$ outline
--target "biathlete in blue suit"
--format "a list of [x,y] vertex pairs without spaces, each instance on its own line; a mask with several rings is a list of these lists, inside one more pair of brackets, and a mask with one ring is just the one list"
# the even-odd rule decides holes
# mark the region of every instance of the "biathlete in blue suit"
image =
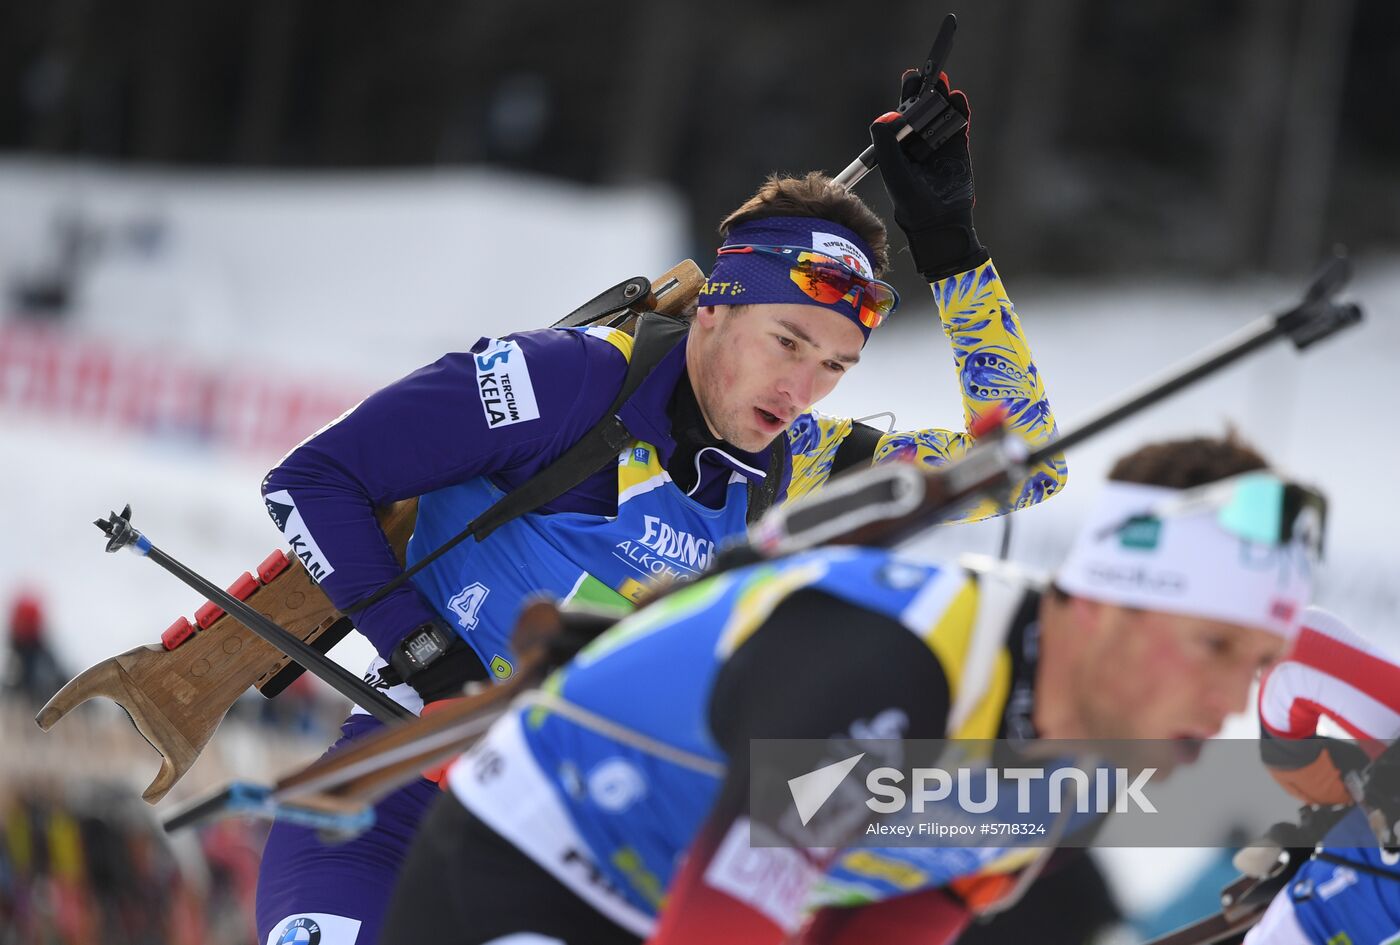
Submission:
[[[722,244],[688,329],[615,412],[631,438],[584,481],[480,541],[469,538],[379,601],[356,607],[402,572],[373,514],[377,505],[420,497],[408,561],[420,561],[489,505],[555,461],[606,415],[623,386],[635,348],[632,336],[613,329],[547,329],[482,339],[386,387],[291,452],[263,483],[267,508],[299,558],[379,652],[368,677],[411,710],[458,694],[469,679],[509,679],[515,668],[507,638],[523,598],[542,591],[569,600],[631,602],[655,578],[691,578],[707,567],[720,543],[745,527],[751,484],[764,484],[778,501],[817,488],[838,468],[884,461],[948,462],[968,449],[972,424],[988,410],[1005,410],[1016,432],[1034,443],[1048,439],[1055,424],[1017,315],[972,225],[972,174],[965,134],[916,162],[895,145],[892,127],[880,126],[881,168],[916,265],[930,283],[962,393],[965,430],[928,429],[889,433],[811,409],[859,362],[865,342],[895,307],[895,292],[878,278],[889,265],[884,225],[861,200],[821,175],[771,179],[721,225]],[[346,845],[325,845],[309,830],[278,823],[268,839],[259,877],[258,928],[265,943],[293,942],[313,926],[322,945],[374,942],[406,847],[436,788],[425,778],[380,802],[374,829]],[[1058,458],[1032,470],[1005,507],[986,504],[966,513],[971,519],[1038,502],[1063,487],[1066,468]],[[345,722],[343,738],[354,738],[378,724],[359,712]]]

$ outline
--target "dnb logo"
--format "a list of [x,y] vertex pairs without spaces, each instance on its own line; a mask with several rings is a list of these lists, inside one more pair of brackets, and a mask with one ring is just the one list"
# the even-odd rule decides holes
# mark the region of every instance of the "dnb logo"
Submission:
[[321,930],[319,924],[310,917],[303,916],[291,920],[283,930],[280,936],[276,941],[276,945],[319,945],[321,938]]

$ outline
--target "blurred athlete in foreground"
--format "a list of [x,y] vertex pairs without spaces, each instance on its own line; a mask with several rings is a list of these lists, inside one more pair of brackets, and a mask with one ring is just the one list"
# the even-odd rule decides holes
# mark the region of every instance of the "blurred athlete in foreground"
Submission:
[[1283,654],[1309,596],[1312,558],[1322,535],[1316,495],[1266,472],[1260,456],[1232,441],[1202,439],[1147,446],[1119,461],[1053,584],[1045,587],[1014,568],[920,565],[879,549],[830,548],[734,571],[674,593],[605,633],[547,681],[539,695],[511,713],[448,771],[449,792],[431,811],[404,868],[384,934],[386,943],[636,943],[780,942],[802,926],[812,901],[846,905],[820,911],[805,931],[808,942],[944,942],[976,911],[1006,892],[1035,850],[860,849],[821,863],[795,849],[750,849],[747,812],[749,740],[782,737],[1204,739],[1217,732],[1228,713],[1243,711],[1256,674]]

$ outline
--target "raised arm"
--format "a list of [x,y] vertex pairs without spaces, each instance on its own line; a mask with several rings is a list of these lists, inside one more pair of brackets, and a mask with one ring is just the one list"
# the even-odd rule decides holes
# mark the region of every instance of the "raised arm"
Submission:
[[[1056,425],[1044,387],[1016,312],[990,259],[973,270],[931,284],[943,330],[951,341],[964,412],[964,430],[956,431],[933,428],[889,433],[879,440],[873,462],[909,460],[940,466],[962,455],[974,443],[968,429],[993,406],[1002,408],[1013,431],[1035,446],[1041,445],[1054,433]],[[973,521],[1036,504],[1063,488],[1068,472],[1062,454],[1036,467],[1015,488],[1005,504],[988,499],[966,512],[962,520]]]
[[[1017,315],[985,247],[979,241],[972,222],[973,180],[967,133],[956,135],[932,152],[915,135],[906,140],[917,144],[911,151],[895,139],[903,121],[891,112],[872,125],[871,135],[898,225],[907,237],[912,258],[932,290],[944,334],[950,340],[964,409],[963,430],[933,428],[898,431],[883,435],[850,419],[829,417],[811,412],[792,426],[793,478],[789,496],[803,495],[843,469],[871,462],[914,461],[940,466],[962,455],[973,442],[969,429],[983,415],[996,406],[1005,411],[1013,430],[1036,446],[1046,441],[1056,427],[1041,378]],[[961,519],[972,521],[1035,504],[1063,488],[1068,472],[1062,456],[1035,467],[1002,503],[990,499],[968,510]],[[964,93],[948,89],[945,75],[939,85],[953,107],[971,117]]]

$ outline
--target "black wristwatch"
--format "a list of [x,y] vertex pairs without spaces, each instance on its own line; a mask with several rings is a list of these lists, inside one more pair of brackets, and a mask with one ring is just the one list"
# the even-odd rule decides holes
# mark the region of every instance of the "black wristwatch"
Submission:
[[389,662],[401,681],[427,668],[447,654],[454,641],[454,635],[434,622],[428,622],[411,631],[395,648]]

